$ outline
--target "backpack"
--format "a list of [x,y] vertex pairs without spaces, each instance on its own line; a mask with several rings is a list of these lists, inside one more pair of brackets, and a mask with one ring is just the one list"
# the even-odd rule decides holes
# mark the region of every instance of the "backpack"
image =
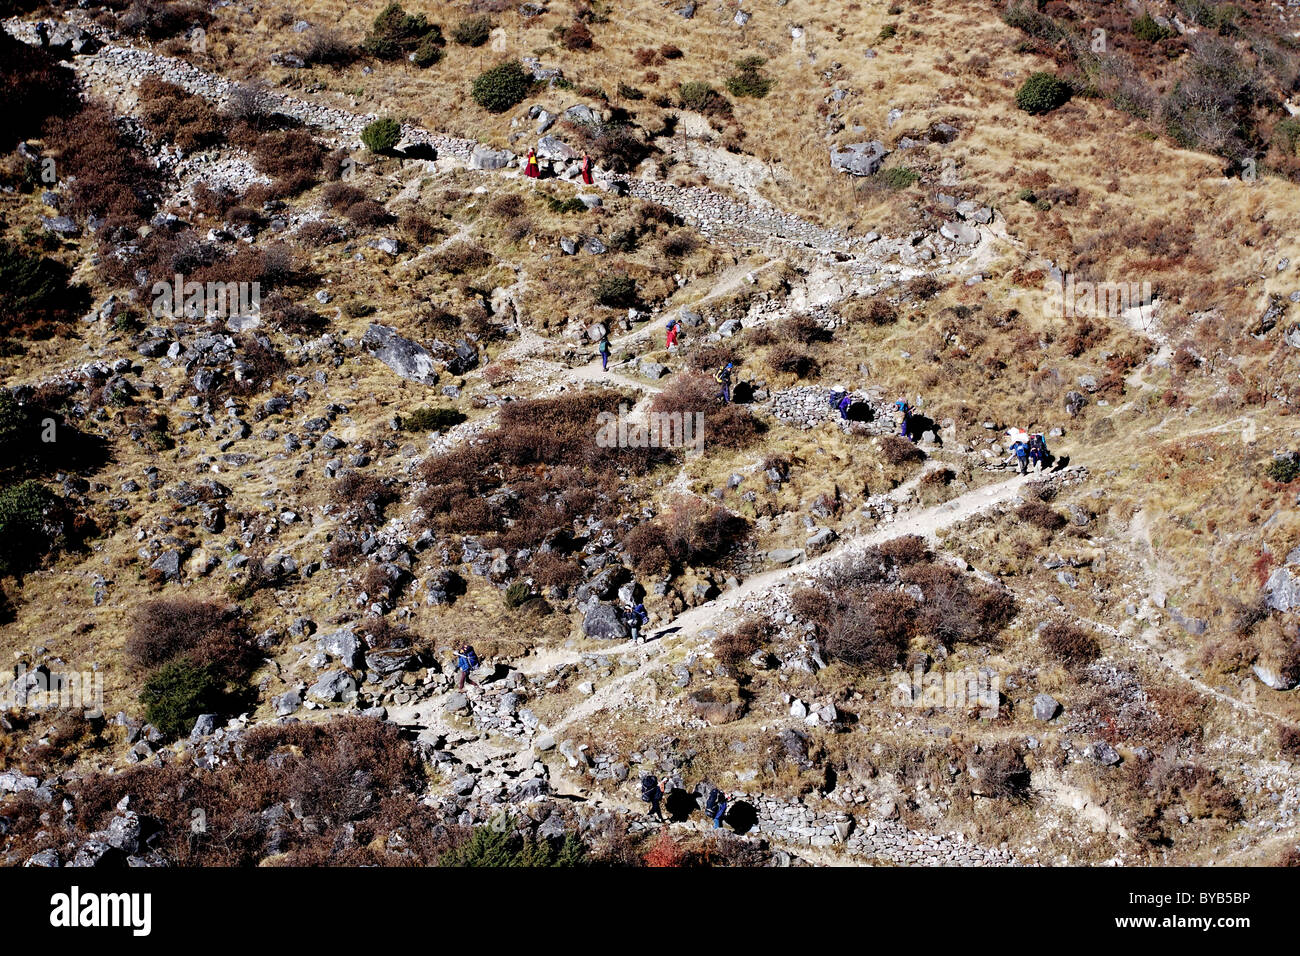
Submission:
[[464,655],[469,665],[469,669],[474,669],[478,667],[480,663],[480,659],[472,647],[468,647]]
[[717,788],[713,788],[710,792],[706,800],[705,807],[706,812],[711,816],[716,812],[721,798],[721,793]]
[[670,319],[666,324],[666,328],[670,330],[675,326],[675,320]]
[[900,414],[905,418],[910,415],[910,409],[906,401],[900,400],[895,403],[895,408],[899,414]]
[[725,368],[719,368],[714,375],[715,382],[719,383],[723,383],[730,377]]
[[648,623],[648,613],[644,607],[644,605],[639,603],[632,609],[641,624]]
[[607,340],[602,338],[598,344],[598,350],[602,353],[607,353],[609,350],[609,344]]
[[647,774],[641,778],[641,799],[646,802],[653,802],[659,792],[658,781],[653,775]]

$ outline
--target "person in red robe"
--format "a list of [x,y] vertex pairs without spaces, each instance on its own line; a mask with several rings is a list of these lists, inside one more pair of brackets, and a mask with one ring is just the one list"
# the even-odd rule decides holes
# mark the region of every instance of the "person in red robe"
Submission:
[[540,172],[535,150],[530,149],[527,155],[525,175],[535,179],[539,178]]
[[590,166],[590,158],[585,152],[582,157],[581,172],[582,179],[585,184],[590,185],[593,183],[593,179]]

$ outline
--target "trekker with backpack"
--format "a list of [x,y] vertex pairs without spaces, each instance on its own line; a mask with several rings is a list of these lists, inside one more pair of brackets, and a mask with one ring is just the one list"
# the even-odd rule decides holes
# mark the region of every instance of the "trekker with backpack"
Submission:
[[1023,475],[1027,473],[1027,468],[1029,453],[1029,445],[1023,441],[1016,441],[1011,445],[1010,450],[1011,453],[1017,461],[1019,474]]
[[610,349],[610,344],[607,330],[602,336],[597,347],[601,357],[602,363],[602,370],[606,372],[608,365],[608,361]]
[[630,629],[631,639],[639,645],[643,640],[640,633],[640,629],[648,617],[642,604],[627,606],[624,610],[623,615],[624,623]]
[[720,367],[714,374],[714,380],[720,385],[721,389],[719,396],[724,403],[730,403],[731,399],[732,377],[732,370],[735,364],[731,362],[727,362],[724,366]]
[[1050,457],[1043,435],[1039,432],[1030,436],[1028,444],[1028,454],[1029,460],[1036,472],[1041,472],[1046,465]]
[[711,792],[706,804],[706,811],[713,822],[713,829],[719,829],[724,821],[728,805],[725,793],[715,788]]
[[661,823],[665,822],[660,806],[664,793],[659,781],[653,774],[644,774],[641,779],[641,799],[651,805],[648,815],[653,814]]
[[912,440],[911,429],[911,409],[905,399],[899,399],[894,404],[894,417],[899,426],[899,436]]
[[466,681],[475,687],[482,689],[480,685],[468,676],[470,672],[480,666],[480,660],[473,647],[469,643],[465,643],[460,647],[457,657],[456,665],[459,672],[459,679],[458,690],[463,691]]
[[679,325],[676,319],[668,319],[666,330],[666,349],[671,350],[676,349],[679,332]]

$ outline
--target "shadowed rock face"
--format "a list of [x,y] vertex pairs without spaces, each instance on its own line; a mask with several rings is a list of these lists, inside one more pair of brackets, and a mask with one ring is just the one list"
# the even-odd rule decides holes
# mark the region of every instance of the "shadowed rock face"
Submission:
[[404,379],[428,385],[436,385],[438,374],[432,354],[417,343],[398,335],[393,329],[377,324],[371,324],[361,341],[368,351]]
[[843,150],[832,150],[830,156],[831,168],[858,176],[869,176],[875,174],[880,168],[889,151],[880,140],[862,143],[850,144]]

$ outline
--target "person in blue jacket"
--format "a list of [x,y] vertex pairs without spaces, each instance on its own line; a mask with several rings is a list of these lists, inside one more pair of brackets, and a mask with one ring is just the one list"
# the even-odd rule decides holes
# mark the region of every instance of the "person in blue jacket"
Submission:
[[459,672],[459,680],[458,689],[463,691],[466,681],[478,689],[480,685],[467,675],[480,665],[480,661],[473,647],[465,642],[458,651],[456,664]]
[[1027,473],[1027,469],[1029,453],[1029,447],[1025,441],[1016,441],[1011,446],[1010,450],[1012,454],[1017,459],[1018,465],[1019,473],[1023,475]]

